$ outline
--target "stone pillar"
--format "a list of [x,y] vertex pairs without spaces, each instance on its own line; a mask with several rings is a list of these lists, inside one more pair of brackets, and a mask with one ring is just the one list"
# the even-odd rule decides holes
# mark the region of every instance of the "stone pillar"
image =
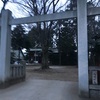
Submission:
[[0,86],[3,86],[1,85],[6,86],[7,85],[10,77],[10,55],[11,41],[11,26],[10,28],[9,21],[11,16],[11,12],[8,10],[4,10],[2,11],[1,20],[1,34],[0,39],[1,37],[0,42]]
[[88,73],[88,44],[87,29],[87,3],[86,5],[87,1],[88,0],[77,0],[77,14],[78,20],[77,18],[78,22],[78,68],[79,84],[79,95],[85,97],[89,97],[89,88]]

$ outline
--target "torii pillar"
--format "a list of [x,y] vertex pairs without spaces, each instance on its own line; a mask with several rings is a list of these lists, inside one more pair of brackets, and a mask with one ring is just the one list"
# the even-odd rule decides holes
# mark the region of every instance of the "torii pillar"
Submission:
[[89,97],[89,85],[88,70],[88,42],[87,27],[87,0],[77,0],[77,12],[78,28],[78,69],[79,85],[79,95],[85,97]]
[[1,23],[0,27],[1,25],[0,36],[0,87],[2,88],[7,86],[9,82],[10,74],[10,55],[11,41],[11,26],[9,25],[9,21],[11,14],[12,13],[8,10],[3,10],[1,14]]

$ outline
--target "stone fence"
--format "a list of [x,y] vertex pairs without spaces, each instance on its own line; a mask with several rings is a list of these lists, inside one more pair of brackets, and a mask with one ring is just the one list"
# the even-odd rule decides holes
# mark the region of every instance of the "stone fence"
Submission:
[[10,75],[10,82],[11,84],[14,83],[25,80],[26,72],[25,61],[21,61],[21,63],[17,65],[18,64],[12,64],[10,67],[10,72],[11,70]]
[[0,82],[0,89],[1,89],[11,86],[13,84],[19,83],[20,82],[25,81],[26,73],[26,65],[25,61],[21,61],[20,64],[11,64],[10,67],[10,75],[9,80],[4,83]]

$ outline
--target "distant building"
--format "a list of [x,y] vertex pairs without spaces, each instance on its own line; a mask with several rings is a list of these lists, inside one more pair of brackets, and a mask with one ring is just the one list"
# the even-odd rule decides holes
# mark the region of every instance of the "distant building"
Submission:
[[[35,49],[30,49],[28,52],[29,63],[41,63],[42,61],[42,49],[40,48],[33,48]],[[51,49],[50,47],[48,51],[49,53],[50,56],[52,53],[58,53],[58,49],[54,48]]]

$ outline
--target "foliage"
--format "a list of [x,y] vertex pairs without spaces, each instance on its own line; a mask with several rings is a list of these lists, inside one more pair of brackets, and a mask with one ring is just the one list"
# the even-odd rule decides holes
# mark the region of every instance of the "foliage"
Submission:
[[[61,20],[57,21],[57,27],[55,31],[56,38],[55,40],[57,44],[56,44],[59,51],[59,64],[62,65],[60,64],[65,64],[69,65],[70,63],[70,65],[77,64],[77,19],[75,18],[73,19],[69,19]],[[75,10],[77,5],[76,6],[77,2],[76,0],[71,0],[69,5],[68,5],[66,10]]]
[[[89,17],[88,18],[88,43],[89,47],[88,45],[89,49],[89,65],[99,65],[100,63],[99,64],[100,60],[100,51],[99,53],[100,49],[100,31],[99,33],[100,27],[100,19],[99,21],[96,17],[98,16],[91,16]],[[100,1],[96,2],[92,0],[89,0],[88,4],[87,2],[88,7],[93,7],[98,6],[98,5],[100,2]]]
[[[11,37],[11,44],[12,50],[18,50],[19,51],[18,54],[18,60],[20,60],[20,52],[22,54],[24,59],[25,59],[25,57],[22,51],[23,48],[29,49],[31,46],[29,41],[28,36],[29,35],[25,34],[25,30],[22,25],[19,25],[15,27],[12,32]],[[11,62],[13,62],[13,57],[12,56],[14,55],[11,55]]]
[[13,64],[14,64],[15,60],[15,53],[13,52],[11,52],[11,56],[10,63]]
[[15,27],[12,32],[11,37],[12,37],[11,42],[12,49],[18,50],[21,49],[25,48],[28,49],[30,48],[30,45],[29,40],[27,34],[25,34],[25,28],[24,30],[23,26],[19,25]]
[[99,65],[100,63],[99,64],[100,60],[100,31],[99,33],[100,27],[100,21],[97,20],[96,22],[95,17],[90,17],[88,18],[89,20],[88,21],[89,25],[88,23],[88,28],[89,42],[89,64],[92,65]]
[[[58,31],[57,31],[57,35],[56,35],[58,38],[56,42],[57,42],[57,47],[59,51],[59,64],[68,64],[72,65],[73,64],[77,64],[77,22],[76,18],[74,19],[70,19],[62,20],[58,21],[58,26],[57,30],[60,30]],[[67,60],[64,60],[65,59]]]
[[40,41],[41,37],[40,33],[41,33],[38,28],[39,27],[34,26],[36,27],[32,26],[34,27],[28,32],[28,37],[31,44],[31,48],[36,48],[41,47],[41,39]]

